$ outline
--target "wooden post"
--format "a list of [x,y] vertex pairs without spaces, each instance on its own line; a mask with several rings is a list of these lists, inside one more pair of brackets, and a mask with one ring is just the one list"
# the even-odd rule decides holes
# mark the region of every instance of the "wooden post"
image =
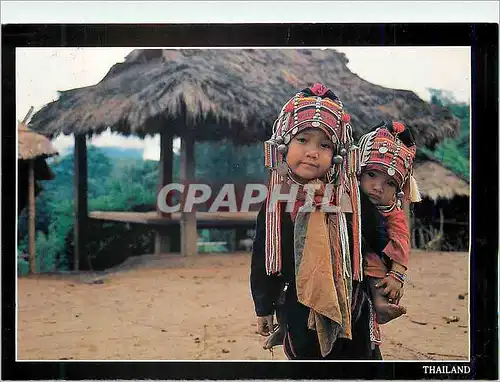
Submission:
[[197,255],[197,234],[196,213],[195,208],[190,212],[184,212],[184,208],[185,196],[187,192],[188,183],[193,181],[195,176],[195,155],[194,140],[188,137],[189,138],[182,138],[181,143],[180,173],[182,182],[187,186],[182,201],[181,222],[181,254],[185,256]]
[[[160,155],[159,172],[158,193],[163,186],[172,182],[173,174],[173,137],[168,135],[164,132],[161,132],[160,137]],[[168,228],[158,227],[155,234],[155,254],[159,254],[171,251],[171,240]],[[157,214],[165,218],[169,218],[171,217],[169,213],[164,213],[158,209],[158,203],[156,206]],[[171,197],[167,203],[170,204]]]
[[87,257],[86,247],[88,216],[87,187],[88,189],[87,170],[87,155],[86,138],[85,134],[74,135],[75,142],[74,159],[74,191],[75,195],[74,204],[75,215],[74,228],[74,252],[73,267],[75,271],[79,271],[79,265],[80,259]]
[[36,264],[35,241],[35,176],[34,171],[35,159],[31,159],[29,162],[29,173],[28,171],[29,185],[28,195],[29,203],[29,222],[28,226],[29,248],[29,271],[32,275],[36,273]]

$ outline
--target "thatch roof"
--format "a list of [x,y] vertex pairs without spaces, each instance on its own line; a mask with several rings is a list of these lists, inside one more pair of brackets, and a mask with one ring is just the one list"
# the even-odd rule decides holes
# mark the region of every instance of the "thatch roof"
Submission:
[[397,119],[406,122],[415,134],[417,144],[432,147],[445,137],[452,137],[458,132],[459,122],[448,110],[428,104],[411,91],[389,89],[369,83],[347,69],[348,61],[344,54],[333,50],[257,49],[181,49],[149,49],[132,51],[123,62],[113,66],[105,77],[97,85],[60,92],[59,99],[45,106],[33,116],[30,125],[34,130],[51,137],[61,134],[83,133],[90,135],[101,132],[109,127],[113,131],[141,136],[167,130],[170,135],[183,136],[189,135],[198,140],[219,140],[227,137],[238,143],[262,141],[269,137],[272,124],[283,104],[297,91],[316,82],[322,82],[333,90],[343,101],[351,115],[356,137],[383,119]]
[[469,183],[457,176],[451,171],[436,162],[428,161],[414,165],[414,176],[417,181],[420,191],[423,197],[436,201],[439,199],[452,199],[456,196],[470,196],[470,192]]
[[[44,136],[33,131],[27,127],[23,122],[19,122],[18,125],[18,214],[24,209],[28,202],[29,166],[29,160],[34,160],[35,196],[43,189],[38,180],[51,180],[56,177],[44,159],[59,154],[53,146],[51,142]],[[32,109],[30,109],[29,116]]]
[[20,122],[18,125],[18,159],[25,160],[39,158],[45,158],[58,155],[58,151],[53,146],[49,139],[44,136],[33,131]]

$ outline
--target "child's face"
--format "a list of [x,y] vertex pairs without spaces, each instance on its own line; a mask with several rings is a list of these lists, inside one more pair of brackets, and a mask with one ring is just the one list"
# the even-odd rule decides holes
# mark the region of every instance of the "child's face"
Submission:
[[333,153],[334,144],[321,129],[311,128],[303,131],[298,134],[290,141],[286,159],[290,168],[295,175],[303,181],[309,181],[324,176],[331,166]]
[[360,182],[361,189],[367,194],[372,203],[376,205],[388,205],[395,201],[395,195],[397,187],[396,181],[386,173],[376,170],[370,169],[368,170],[364,170],[361,175]]

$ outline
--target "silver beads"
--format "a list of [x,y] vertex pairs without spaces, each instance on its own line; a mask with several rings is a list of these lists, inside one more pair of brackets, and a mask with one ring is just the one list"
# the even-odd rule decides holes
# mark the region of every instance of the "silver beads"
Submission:
[[288,166],[286,162],[280,162],[277,167],[277,172],[280,176],[284,176],[283,177],[287,175],[289,167]]
[[285,154],[287,151],[287,146],[284,144],[279,144],[277,148],[279,153]]
[[343,162],[344,158],[340,155],[335,155],[333,158],[333,163],[336,164],[341,164]]

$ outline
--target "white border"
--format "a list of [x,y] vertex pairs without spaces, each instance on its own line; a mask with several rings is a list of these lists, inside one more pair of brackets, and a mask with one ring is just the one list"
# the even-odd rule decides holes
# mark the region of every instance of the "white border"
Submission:
[[1,1],[1,24],[10,23],[52,23],[205,23],[376,23],[403,22],[407,23],[426,22],[446,23],[455,22],[499,22],[499,2],[493,1],[275,1],[119,1]]

